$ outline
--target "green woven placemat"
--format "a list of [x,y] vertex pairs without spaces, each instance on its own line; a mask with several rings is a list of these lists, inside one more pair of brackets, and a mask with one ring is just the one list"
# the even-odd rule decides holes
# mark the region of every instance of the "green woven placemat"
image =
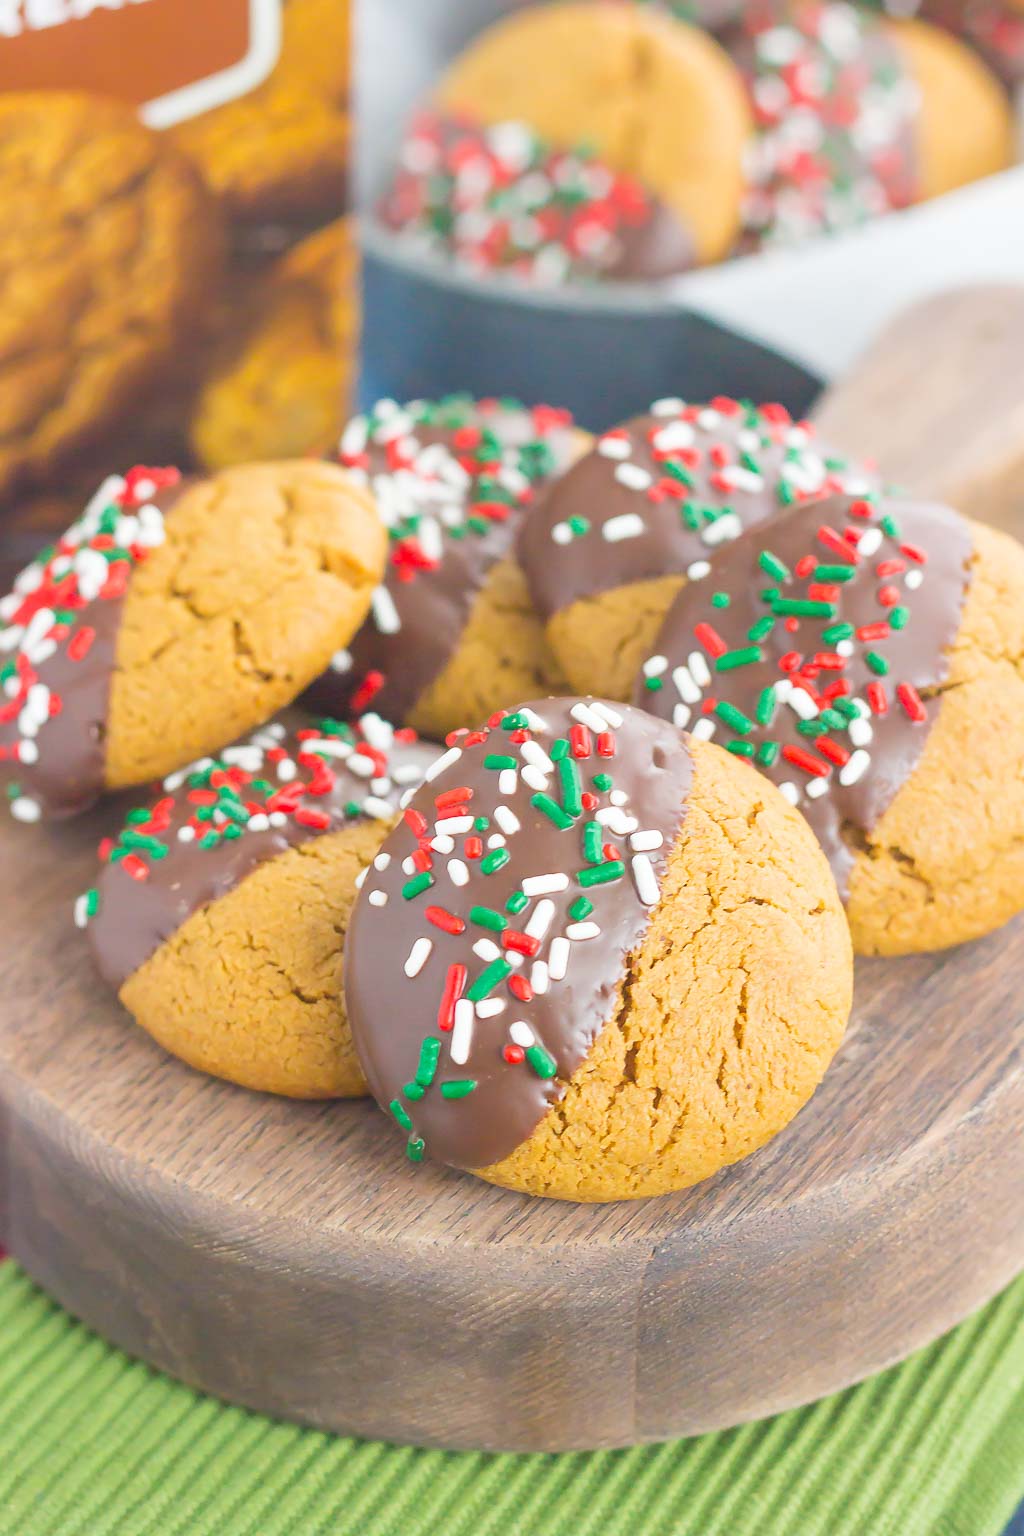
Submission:
[[688,1441],[626,1451],[550,1456],[504,1456],[426,1451],[333,1437],[276,1423],[199,1396],[113,1350],[55,1306],[10,1262],[0,1266],[0,1533],[4,1536],[999,1536],[1024,1490],[1024,1277],[974,1318],[906,1363],[856,1388],[769,1421]]

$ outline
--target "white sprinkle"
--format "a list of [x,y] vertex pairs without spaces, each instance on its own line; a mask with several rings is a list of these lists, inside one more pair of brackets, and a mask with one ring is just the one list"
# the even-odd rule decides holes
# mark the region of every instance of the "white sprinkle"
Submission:
[[606,827],[615,835],[624,837],[635,831],[640,826],[635,816],[627,815],[620,807],[608,807],[596,812],[595,818],[601,825]]
[[547,992],[549,983],[549,975],[547,963],[538,960],[534,962],[531,969],[530,984],[535,995],[542,995]]
[[493,834],[488,837],[486,846],[490,850],[498,849],[506,846],[506,838],[500,834]]
[[713,547],[736,538],[742,533],[742,523],[736,514],[726,513],[705,527],[701,536],[704,543]]
[[655,655],[648,658],[643,664],[643,673],[645,677],[656,677],[661,675],[666,669],[668,665],[668,660],[666,656],[662,655]]
[[374,760],[357,747],[352,752],[347,761],[348,770],[360,777],[369,779],[376,775],[376,766]]
[[462,757],[462,750],[457,747],[453,747],[441,755],[426,771],[425,780],[431,782],[449,767],[453,766]]
[[581,701],[572,707],[570,713],[573,719],[585,725],[592,730],[599,733],[605,729],[605,720],[592,707]]
[[500,998],[485,998],[475,1004],[475,1013],[478,1018],[485,1019],[499,1015],[506,1009],[506,1002]]
[[819,776],[810,780],[806,787],[806,794],[809,799],[814,800],[820,798],[827,793],[830,786],[828,778]]
[[656,850],[663,846],[664,839],[662,834],[656,830],[634,832],[630,839],[631,847],[638,852],[648,852]]
[[354,883],[356,890],[361,890],[369,872],[368,867],[360,870],[355,877]]
[[[654,481],[651,474],[640,466],[631,462],[623,462],[616,469],[614,475],[616,481],[630,489],[641,491],[648,489]],[[605,537],[608,537],[607,530],[610,524],[605,524]],[[612,518],[611,522],[618,521]]]
[[630,513],[616,516],[607,520],[602,527],[602,536],[606,542],[615,543],[643,535],[646,526],[644,521],[637,513]]
[[565,936],[557,936],[552,940],[549,953],[549,962],[548,966],[550,979],[554,981],[560,981],[564,979],[567,969],[570,953],[570,942]]
[[524,893],[530,897],[544,895],[561,892],[567,889],[569,882],[568,875],[561,872],[529,876],[522,880],[521,887]]
[[692,446],[696,436],[692,423],[685,420],[675,420],[657,430],[652,439],[653,446],[660,453],[675,453]]
[[513,768],[507,768],[499,771],[498,780],[498,792],[504,796],[510,796],[515,793],[517,782],[517,770]]
[[443,834],[432,838],[430,845],[433,851],[437,852],[443,855],[447,855],[453,852],[455,847],[455,842],[453,838],[447,835]]
[[577,922],[569,925],[566,930],[566,936],[572,941],[585,941],[599,936],[601,930],[598,924],[593,922]]
[[39,758],[39,749],[35,742],[30,740],[23,740],[19,743],[18,752],[18,762],[27,765],[35,764]]
[[664,397],[654,402],[650,408],[650,414],[657,416],[673,416],[682,412],[685,408],[685,401],[677,397]]
[[525,1050],[531,1048],[535,1042],[535,1035],[529,1024],[524,1021],[519,1020],[511,1023],[509,1027],[509,1037],[512,1042]]
[[329,667],[331,671],[337,674],[347,674],[352,668],[352,655],[347,649],[340,649],[334,653],[330,660]]
[[702,690],[695,682],[689,668],[684,665],[680,665],[673,669],[672,678],[680,697],[688,704],[695,704],[701,701]]
[[612,805],[620,807],[626,804],[628,800],[628,796],[625,791],[616,789],[609,792],[609,799]]
[[862,776],[870,764],[870,754],[861,748],[853,753],[848,761],[841,769],[839,773],[839,781],[841,785],[848,786],[857,782]]
[[256,813],[250,817],[246,830],[253,832],[262,832],[268,830],[270,826],[269,816],[264,813]]
[[528,764],[521,770],[523,781],[531,788],[538,792],[543,792],[547,790],[549,783],[548,776],[541,770],[532,764]]
[[419,975],[427,961],[433,949],[432,941],[424,936],[415,940],[405,963],[404,969],[406,977],[413,978]]
[[593,700],[591,709],[604,721],[606,728],[617,729],[623,725],[623,716],[602,700]]
[[520,830],[520,823],[518,819],[508,806],[499,803],[494,809],[494,819],[505,834],[511,836]]
[[855,747],[865,747],[870,744],[873,739],[873,729],[869,721],[859,716],[849,722],[848,733],[851,741]]
[[381,820],[390,818],[394,810],[393,805],[387,800],[375,795],[369,795],[363,800],[361,808],[364,814],[370,817]]
[[657,903],[660,894],[657,880],[651,862],[645,852],[635,854],[631,861],[634,881],[639,898],[646,905],[650,906]]
[[802,686],[793,686],[787,701],[791,709],[803,720],[808,720],[816,718],[820,712],[814,701]]
[[435,824],[435,832],[440,835],[457,836],[471,831],[474,823],[474,818],[470,816],[440,818]]
[[702,716],[695,724],[691,733],[695,740],[711,740],[716,730],[716,722],[709,716]]
[[689,581],[698,581],[703,579],[710,573],[711,567],[708,561],[698,561],[692,563],[687,569],[686,574]]
[[270,813],[269,819],[272,826],[279,828],[285,826],[288,820],[286,813],[282,811],[274,811]]
[[394,735],[394,728],[378,714],[373,712],[368,712],[362,716],[359,722],[360,728],[365,739],[371,746],[386,751],[392,746]]
[[699,651],[693,651],[688,657],[687,663],[691,676],[699,688],[703,689],[708,687],[712,680],[710,671],[704,654]]
[[555,912],[555,904],[547,899],[539,901],[526,924],[524,930],[527,935],[539,940],[544,938]]
[[17,821],[25,823],[33,823],[39,821],[41,814],[41,808],[38,802],[26,796],[19,796],[10,803],[10,813]]
[[386,905],[388,901],[388,894],[384,891],[380,889],[374,889],[369,893],[368,898],[369,903],[376,907],[382,907]]
[[84,929],[87,925],[88,921],[87,902],[88,897],[81,895],[75,899],[73,911],[75,926],[80,929]]
[[838,641],[835,648],[837,654],[845,658],[853,656],[855,648],[853,642],[847,639]]
[[598,440],[597,451],[601,456],[612,459],[621,460],[629,459],[631,446],[627,437],[608,434]]
[[552,527],[551,532],[551,538],[557,544],[562,546],[567,545],[572,541],[573,535],[573,531],[567,522],[559,522]]
[[915,590],[920,587],[923,581],[923,572],[917,569],[911,569],[906,574],[904,578],[904,583],[907,589],[911,590]]
[[546,723],[542,718],[526,706],[520,708],[519,712],[525,721],[528,728],[536,732],[544,732],[547,728]]
[[391,862],[391,855],[386,852],[381,852],[373,859],[373,867],[377,870],[383,872],[388,868]]
[[469,873],[466,865],[463,861],[456,859],[450,859],[446,866],[447,872],[453,883],[457,886],[465,886],[469,879]]
[[799,791],[797,785],[790,781],[783,781],[778,787],[781,794],[791,805],[796,806],[799,800]]
[[879,528],[867,528],[861,535],[856,545],[857,553],[864,558],[868,558],[877,552],[883,543],[883,531]]
[[294,780],[298,771],[296,763],[291,758],[282,758],[277,765],[277,777],[282,782],[288,782]]
[[401,867],[404,874],[411,877],[418,870],[411,854],[403,859]]
[[410,764],[396,765],[392,770],[392,778],[395,783],[401,785],[413,784],[417,785],[423,781],[423,771],[421,766],[415,763]]
[[474,953],[487,964],[501,956],[501,950],[494,942],[486,938],[481,938],[474,943],[472,947]]
[[680,703],[675,706],[673,710],[673,724],[679,729],[686,729],[689,724],[691,716],[691,711],[688,705]]
[[521,754],[526,761],[546,774],[554,772],[554,764],[539,743],[532,739],[523,742],[520,748]]
[[461,998],[455,1003],[453,1027],[449,1055],[452,1062],[458,1065],[463,1065],[468,1061],[474,1026],[474,1004],[465,998]]

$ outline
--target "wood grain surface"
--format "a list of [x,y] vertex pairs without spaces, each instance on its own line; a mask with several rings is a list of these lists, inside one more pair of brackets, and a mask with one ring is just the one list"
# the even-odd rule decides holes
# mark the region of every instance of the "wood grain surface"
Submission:
[[209,1392],[286,1418],[370,1436],[457,1447],[544,1449],[617,1445],[702,1431],[802,1403],[880,1369],[954,1324],[1024,1268],[1024,1163],[1018,1148],[1024,1113],[1024,922],[973,946],[933,957],[860,964],[854,1025],[822,1089],[795,1123],[767,1149],[695,1190],[674,1197],[593,1208],[533,1200],[427,1164],[411,1167],[387,1121],[367,1103],[302,1105],[251,1094],[199,1075],[168,1057],[133,1025],[93,974],[83,937],[71,926],[71,898],[92,881],[94,842],[121,814],[112,804],[105,815],[46,829],[0,824],[5,953],[0,1018],[0,1183],[3,1239],[32,1275],[75,1314],[130,1352]]
[[814,414],[825,441],[851,456],[875,458],[891,481],[914,492],[948,502],[967,515],[1022,534],[1024,522],[1024,285],[966,287],[928,300],[908,310],[884,331],[849,374],[825,393]]

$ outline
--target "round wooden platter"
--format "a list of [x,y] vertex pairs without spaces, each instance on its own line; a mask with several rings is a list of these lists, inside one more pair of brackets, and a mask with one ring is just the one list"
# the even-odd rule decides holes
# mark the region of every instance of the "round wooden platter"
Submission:
[[1024,1268],[1024,1164],[1018,1143],[1024,1116],[1024,924],[944,955],[859,965],[855,1016],[847,1041],[818,1095],[785,1133],[759,1154],[696,1189],[672,1197],[600,1207],[530,1200],[431,1165],[410,1166],[388,1122],[368,1103],[303,1105],[251,1094],[197,1074],[161,1053],[94,978],[84,939],[71,925],[71,898],[91,883],[101,818],[49,829],[0,825],[4,951],[0,1000],[0,1185],[4,1241],[29,1272],[69,1310],[122,1348],[202,1389],[273,1415],[360,1435],[452,1447],[532,1450],[614,1446],[704,1431],[800,1404],[879,1370],[956,1323]]

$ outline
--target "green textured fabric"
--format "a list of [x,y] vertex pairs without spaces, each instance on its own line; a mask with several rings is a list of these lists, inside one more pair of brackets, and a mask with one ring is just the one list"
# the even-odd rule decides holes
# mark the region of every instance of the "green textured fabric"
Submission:
[[0,1267],[0,1533],[4,1536],[999,1536],[1024,1490],[1024,1279],[942,1341],[860,1387],[766,1422],[688,1441],[626,1451],[554,1456],[508,1456],[424,1451],[332,1437],[283,1425],[205,1399],[131,1361],[71,1320],[9,1262]]

